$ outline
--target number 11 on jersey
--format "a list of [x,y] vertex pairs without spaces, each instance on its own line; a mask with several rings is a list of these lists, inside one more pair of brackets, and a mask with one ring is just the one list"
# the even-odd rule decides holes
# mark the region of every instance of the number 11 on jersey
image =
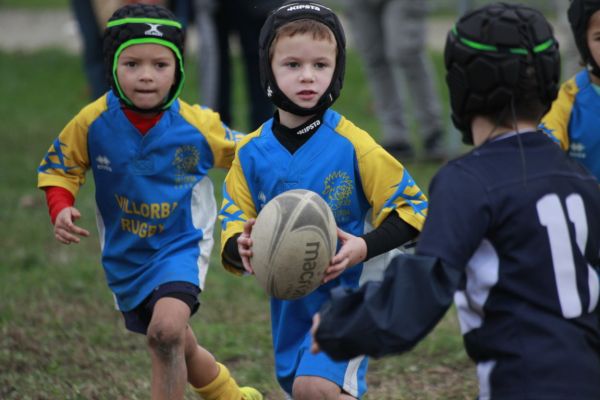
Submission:
[[[558,194],[549,194],[537,201],[537,211],[540,222],[547,230],[558,294],[563,316],[567,318],[576,318],[582,314],[582,303],[579,291],[577,287],[577,272],[573,253],[574,249],[569,231],[565,213]],[[588,235],[588,227],[584,204],[580,194],[570,194],[566,200],[566,205],[568,218],[575,228],[577,247],[581,254],[585,253]],[[590,299],[587,312],[593,312],[598,302],[600,288],[599,275],[587,264],[589,295]]]

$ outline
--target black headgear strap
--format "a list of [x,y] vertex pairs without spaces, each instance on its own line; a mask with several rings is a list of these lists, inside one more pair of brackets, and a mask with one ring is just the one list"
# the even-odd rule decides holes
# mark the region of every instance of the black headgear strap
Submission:
[[[306,116],[318,113],[331,106],[338,97],[342,88],[345,68],[345,35],[340,21],[332,10],[318,3],[307,1],[296,1],[288,3],[274,11],[267,19],[261,30],[259,40],[259,61],[261,85],[263,89],[276,106],[295,115]],[[333,33],[337,44],[336,64],[330,85],[314,107],[310,108],[302,108],[289,99],[278,87],[272,71],[269,50],[279,28],[287,23],[302,19],[310,19],[321,23],[328,27]]]

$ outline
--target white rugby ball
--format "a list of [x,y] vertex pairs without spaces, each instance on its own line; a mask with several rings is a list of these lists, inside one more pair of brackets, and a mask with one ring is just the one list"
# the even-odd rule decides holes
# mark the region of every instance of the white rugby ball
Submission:
[[294,189],[283,193],[275,197],[266,204],[257,216],[251,235],[253,244],[251,262],[258,282],[269,295],[280,299],[291,300],[305,296],[317,288],[321,283],[326,269],[335,254],[337,242],[336,225],[333,214],[327,203],[316,193],[308,190]]

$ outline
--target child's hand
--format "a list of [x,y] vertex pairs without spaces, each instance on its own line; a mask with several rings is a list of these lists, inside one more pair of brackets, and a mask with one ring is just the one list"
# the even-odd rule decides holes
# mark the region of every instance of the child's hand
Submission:
[[237,238],[238,249],[243,265],[245,269],[248,273],[253,274],[254,272],[250,262],[250,258],[252,255],[252,244],[251,234],[255,219],[249,219],[244,225],[244,229],[242,234]]
[[90,235],[88,231],[74,224],[74,221],[80,218],[81,216],[80,212],[74,207],[67,207],[60,211],[55,220],[54,229],[55,238],[60,242],[66,244],[81,242],[78,236],[87,237]]
[[325,272],[323,283],[326,283],[338,277],[344,270],[357,264],[364,260],[366,258],[367,250],[366,242],[362,238],[354,236],[337,228],[338,239],[342,244],[341,248],[331,261],[330,265]]

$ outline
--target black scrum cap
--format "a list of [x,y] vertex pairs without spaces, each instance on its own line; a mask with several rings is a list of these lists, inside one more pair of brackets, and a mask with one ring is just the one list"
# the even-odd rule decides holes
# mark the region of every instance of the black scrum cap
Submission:
[[[315,2],[298,0],[287,3],[270,14],[261,30],[259,41],[259,59],[261,86],[268,96],[277,107],[297,115],[313,115],[332,105],[339,95],[343,84],[345,65],[345,35],[340,21],[332,10]],[[310,19],[322,23],[332,31],[337,43],[337,49],[336,64],[331,83],[326,91],[314,107],[309,109],[298,106],[284,95],[277,85],[272,71],[269,50],[279,28],[287,23],[302,19]]]
[[540,12],[530,7],[501,3],[497,3],[482,7],[464,15],[447,35],[444,57],[447,72],[446,79],[449,90],[453,124],[463,133],[463,143],[472,144],[471,119],[476,114],[488,115],[499,111],[508,106],[513,101],[521,99],[525,89],[524,79],[529,79],[526,69],[534,68],[539,100],[548,107],[557,95],[560,72],[560,61],[558,44],[553,35],[552,27]]

